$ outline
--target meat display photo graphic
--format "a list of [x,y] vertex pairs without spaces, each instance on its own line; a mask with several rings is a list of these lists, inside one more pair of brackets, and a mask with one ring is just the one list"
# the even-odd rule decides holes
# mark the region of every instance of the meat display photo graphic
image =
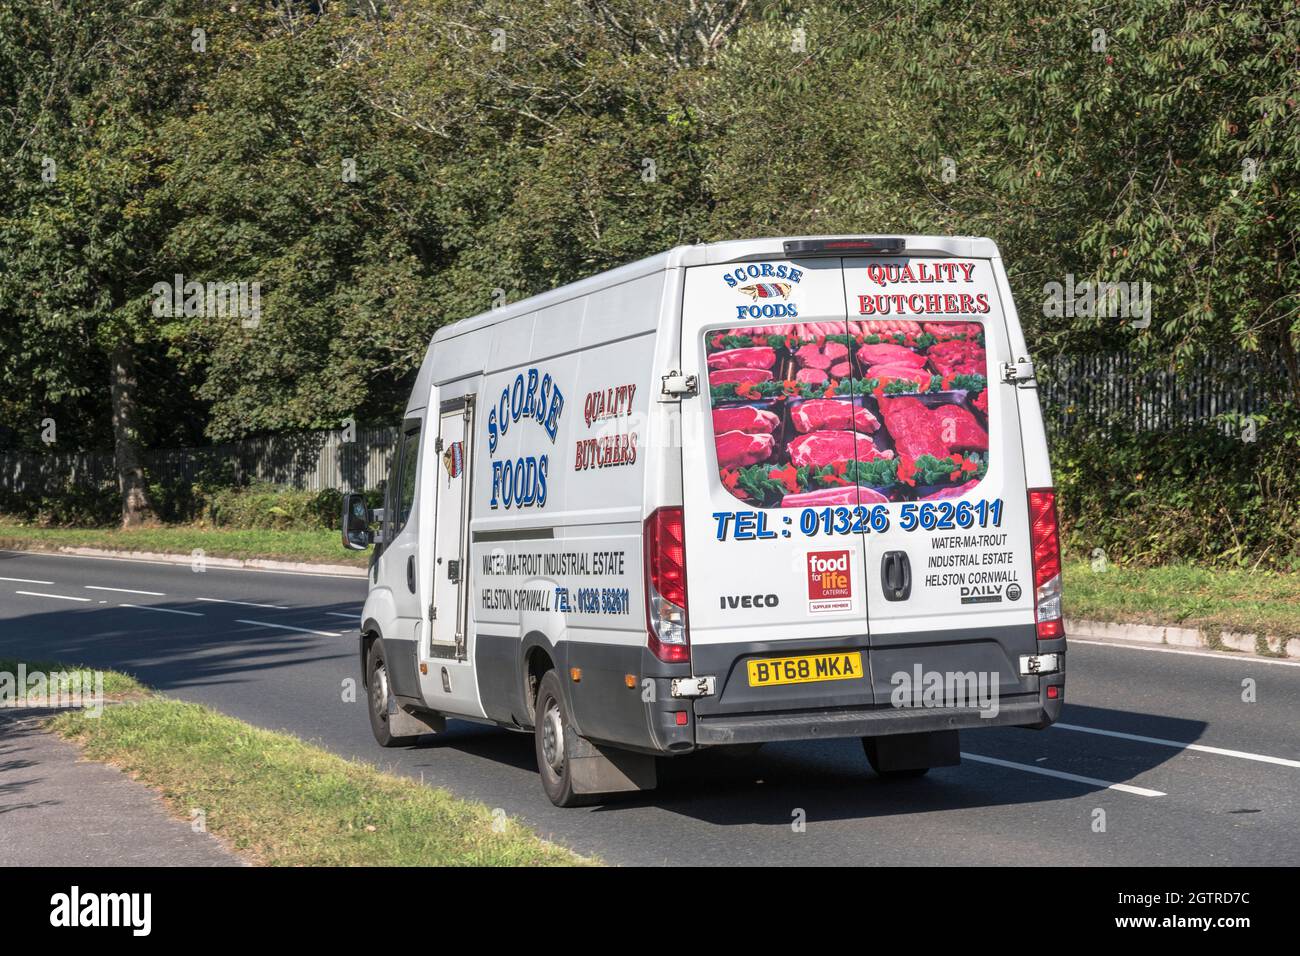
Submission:
[[734,497],[757,507],[793,507],[864,504],[959,497],[974,488],[986,473],[988,453],[987,364],[982,324],[968,321],[878,320],[816,322],[710,330],[704,334],[716,455],[722,484]]

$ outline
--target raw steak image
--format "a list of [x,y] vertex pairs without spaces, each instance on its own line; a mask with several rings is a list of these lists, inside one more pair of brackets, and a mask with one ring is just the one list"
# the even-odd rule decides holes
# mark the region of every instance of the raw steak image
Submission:
[[752,434],[772,434],[780,425],[780,418],[772,412],[750,406],[713,409],[712,415],[715,434],[720,434],[731,431],[737,431]]
[[890,450],[881,450],[872,442],[864,442],[860,440],[857,445],[856,454],[857,461],[868,462],[881,459],[890,460],[894,458],[894,452]]
[[841,379],[849,377],[851,372],[851,366],[847,361],[831,366],[830,371],[831,377]]
[[961,340],[952,340],[935,344],[928,350],[928,357],[933,367],[941,374],[984,374],[986,361],[986,351],[973,342]]
[[[855,449],[859,447],[865,450],[869,447],[875,452],[870,436],[849,430],[823,430],[802,435],[788,442],[788,450],[791,463],[797,466],[824,466],[837,462],[853,460],[855,456]],[[878,453],[872,457],[882,457]]]
[[839,342],[826,342],[823,347],[824,354],[832,361],[844,358],[848,355],[848,350],[847,346]]
[[869,379],[874,378],[878,380],[878,385],[882,387],[890,382],[897,380],[909,380],[915,382],[922,390],[930,385],[931,373],[923,369],[908,366],[896,365],[880,365],[870,367],[867,372],[865,378]]
[[937,458],[948,454],[947,448],[939,439],[938,432],[931,420],[930,410],[919,399],[907,397],[891,399],[881,397],[880,404],[886,427],[900,456],[914,460],[924,455],[931,455]]
[[822,489],[784,496],[781,502],[781,507],[795,507],[847,505],[886,503],[889,499],[872,488],[849,485]]
[[863,432],[875,432],[879,427],[879,422],[869,410],[848,401],[832,399],[816,399],[800,403],[791,411],[791,418],[797,431],[804,433],[827,429],[845,429]]
[[[938,427],[940,438],[945,444],[949,453],[971,451],[988,451],[988,435],[967,409],[954,405],[943,405],[930,411]],[[947,439],[946,435],[952,435],[951,441]]]
[[882,398],[880,404],[886,427],[899,454],[914,460],[924,454],[940,458],[962,451],[987,451],[988,437],[969,411],[959,406],[948,404],[929,409],[917,398],[903,397],[895,399]]
[[755,368],[770,369],[775,364],[776,354],[773,348],[763,346],[731,349],[718,352],[708,356],[708,365],[710,369]]
[[733,369],[720,369],[709,372],[709,385],[716,385],[730,383],[757,383],[771,380],[773,377],[771,372],[764,369],[737,368]]
[[814,344],[809,344],[801,347],[796,351],[795,356],[802,368],[827,369],[832,364],[831,359]]
[[738,431],[729,431],[716,436],[715,445],[719,466],[723,468],[731,467],[737,468],[755,464],[770,457],[775,444],[775,438],[769,434],[750,434]]
[[902,365],[916,367],[922,367],[926,362],[925,356],[919,354],[910,349],[900,346],[888,344],[867,344],[860,347],[857,352],[858,359],[864,366],[877,365]]
[[827,383],[828,377],[825,371],[814,368],[807,368],[799,370],[796,374],[796,382],[814,385],[821,385]]

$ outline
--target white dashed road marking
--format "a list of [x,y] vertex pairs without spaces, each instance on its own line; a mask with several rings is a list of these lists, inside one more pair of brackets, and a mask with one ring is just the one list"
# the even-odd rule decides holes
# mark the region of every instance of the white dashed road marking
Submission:
[[210,603],[219,603],[260,608],[265,609],[290,609],[286,606],[231,600],[200,597],[195,600]]
[[111,592],[134,594],[149,596],[165,596],[165,592],[158,592],[101,586],[94,586],[86,585],[85,588],[93,590]]
[[18,583],[22,583],[44,585],[51,585],[55,583],[52,581],[27,579],[8,577],[0,577],[0,581],[4,581]]
[[119,605],[119,607],[144,610],[188,616],[206,616],[199,612],[193,612],[150,606],[144,606],[125,603]]
[[248,620],[237,620],[237,623],[241,623],[251,625],[292,631],[298,633],[308,633],[320,636],[340,637],[342,634],[334,632],[314,630],[309,628],[277,624],[267,622]]
[[1300,760],[1289,759],[1197,744],[1180,742],[1166,739],[1087,727],[1077,725],[1056,723],[1052,726],[1056,729],[1067,730],[1165,746],[1183,750],[1191,750],[1296,768],[1300,768]]
[[995,758],[962,752],[960,756],[964,759],[1051,777],[1146,797],[1158,797],[1165,796],[1165,792],[1120,783],[1116,783],[1056,770],[1011,762]]
[[92,600],[89,598],[77,597],[45,593],[17,590],[13,593],[23,595],[41,597],[87,603]]

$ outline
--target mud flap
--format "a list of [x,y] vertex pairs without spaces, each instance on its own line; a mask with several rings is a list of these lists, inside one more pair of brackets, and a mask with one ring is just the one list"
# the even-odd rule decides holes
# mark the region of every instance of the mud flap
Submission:
[[442,733],[445,729],[445,717],[439,714],[427,713],[414,714],[398,704],[390,697],[388,720],[390,731],[395,737],[413,736]]
[[864,738],[864,745],[873,756],[872,763],[879,771],[909,770],[960,765],[959,734],[958,730],[948,730]]
[[654,789],[657,785],[656,757],[594,744],[578,735],[570,733],[565,736],[566,755],[573,792],[581,794],[600,794]]

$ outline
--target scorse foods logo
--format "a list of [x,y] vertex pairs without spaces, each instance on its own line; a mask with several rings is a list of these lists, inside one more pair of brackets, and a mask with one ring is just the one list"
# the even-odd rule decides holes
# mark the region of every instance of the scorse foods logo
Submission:
[[[512,425],[524,419],[531,419],[541,426],[554,445],[557,437],[560,416],[564,405],[563,394],[549,373],[544,374],[531,367],[527,372],[518,374],[512,383],[502,389],[499,399],[487,414],[489,455],[495,455],[500,438],[505,436]],[[548,454],[522,455],[514,459],[492,462],[492,483],[491,508],[545,507],[547,493]]]
[[803,277],[803,270],[783,263],[764,263],[745,264],[723,274],[727,286],[749,296],[753,304],[736,305],[738,319],[784,318],[797,318],[797,307],[794,303],[767,300],[786,300]]

